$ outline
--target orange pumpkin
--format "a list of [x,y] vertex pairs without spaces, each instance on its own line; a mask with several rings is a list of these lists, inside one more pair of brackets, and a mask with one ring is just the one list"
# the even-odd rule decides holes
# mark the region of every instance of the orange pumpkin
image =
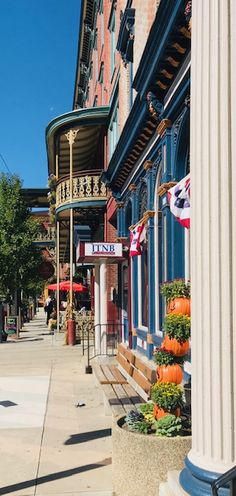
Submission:
[[[155,419],[158,419],[170,414],[170,412],[166,411],[158,406],[157,404],[154,404],[153,411],[153,415]],[[180,413],[180,408],[177,408],[174,413],[177,417],[179,417],[181,412]]]
[[168,313],[178,314],[182,314],[190,316],[191,314],[191,300],[188,298],[182,297],[178,297],[180,298],[175,298],[169,302],[168,307]]
[[157,380],[161,381],[162,382],[172,382],[176,384],[180,384],[182,382],[183,378],[183,372],[181,366],[178,364],[172,364],[170,365],[162,365],[158,367],[157,368]]
[[188,353],[189,347],[189,340],[187,340],[181,343],[179,342],[174,338],[170,338],[167,336],[166,335],[162,343],[162,347],[163,347],[168,351],[172,352],[175,356],[183,356]]

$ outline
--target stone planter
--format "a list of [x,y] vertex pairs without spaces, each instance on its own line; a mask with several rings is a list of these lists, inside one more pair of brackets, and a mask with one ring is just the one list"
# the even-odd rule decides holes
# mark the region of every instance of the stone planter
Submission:
[[122,428],[124,421],[124,417],[113,420],[112,433],[112,438],[113,452],[112,456],[113,478],[113,490],[115,496],[142,496],[146,495],[151,496],[158,496],[160,483],[167,480],[167,472],[170,470],[181,470],[184,466],[184,459],[190,450],[191,446],[191,436],[184,437],[164,438],[153,435],[145,435],[128,431]]

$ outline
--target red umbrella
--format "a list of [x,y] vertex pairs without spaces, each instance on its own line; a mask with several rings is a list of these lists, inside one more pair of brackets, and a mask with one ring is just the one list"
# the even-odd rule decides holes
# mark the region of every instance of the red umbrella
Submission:
[[[88,288],[82,284],[73,282],[72,286],[72,290],[75,292],[84,292],[88,291]],[[70,289],[70,281],[66,280],[68,281],[61,281],[59,284],[59,290],[62,291],[69,291]],[[51,290],[57,290],[57,284],[56,283],[48,285],[48,289]]]

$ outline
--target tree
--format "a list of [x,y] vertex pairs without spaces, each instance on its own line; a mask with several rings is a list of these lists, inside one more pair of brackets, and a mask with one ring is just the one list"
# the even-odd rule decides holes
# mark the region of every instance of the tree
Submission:
[[39,226],[37,222],[30,217],[30,211],[25,204],[21,189],[22,189],[22,183],[18,176],[5,174],[0,174],[0,293],[5,296],[6,300],[9,301],[13,298],[16,291],[29,285],[34,280],[38,264],[41,262],[41,256],[34,244],[34,240],[39,232]]

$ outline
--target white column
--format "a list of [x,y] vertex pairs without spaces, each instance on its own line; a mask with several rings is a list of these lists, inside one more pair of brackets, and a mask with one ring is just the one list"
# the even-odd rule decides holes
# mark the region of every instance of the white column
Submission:
[[95,265],[95,269],[94,290],[94,309],[95,315],[94,314],[95,335],[95,354],[100,354],[101,352],[101,337],[100,316],[100,269],[99,264]]
[[101,334],[101,352],[102,354],[106,354],[107,349],[106,351],[107,335],[106,337],[107,329],[107,291],[106,276],[107,272],[106,267],[106,262],[102,262],[100,265],[100,312]]
[[192,420],[193,435],[192,449],[188,457],[191,463],[205,470],[222,473],[236,464],[236,298],[236,99],[235,95],[236,79],[236,0],[193,0],[192,31],[192,58],[191,131],[191,253],[192,307]]

